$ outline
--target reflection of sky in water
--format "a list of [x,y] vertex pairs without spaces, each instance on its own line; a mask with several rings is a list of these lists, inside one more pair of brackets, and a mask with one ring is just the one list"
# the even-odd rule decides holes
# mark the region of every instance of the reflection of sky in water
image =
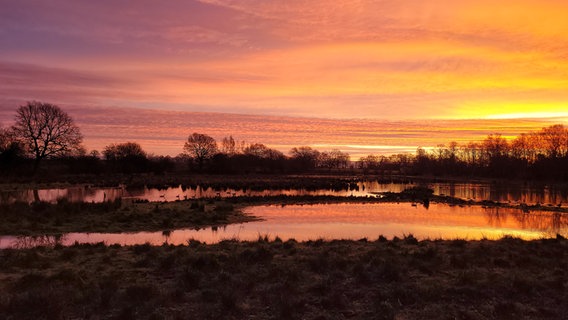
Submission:
[[[145,199],[151,201],[171,201],[187,199],[244,196],[277,196],[281,195],[294,196],[337,196],[341,197],[352,196],[362,197],[373,196],[381,192],[399,192],[417,184],[381,183],[376,181],[358,182],[358,190],[309,190],[299,189],[259,190],[225,189],[219,190],[198,187],[185,189],[180,186],[165,189],[145,188],[136,189],[123,187],[115,188],[107,188],[73,187],[65,189],[25,190],[6,192],[0,192],[0,203],[10,203],[16,201],[31,202],[38,199],[43,201],[54,202],[61,198],[74,202],[100,202],[123,198]],[[446,195],[463,199],[476,201],[489,200],[514,204],[524,203],[528,204],[557,205],[568,205],[568,189],[515,184],[497,185],[482,183],[429,183],[428,186],[433,189],[435,194]]]
[[[166,235],[162,232],[148,232],[113,234],[91,233],[93,234],[75,233],[67,234],[57,241],[68,246],[76,242],[101,242],[126,245],[149,243],[159,246],[165,242],[173,244],[186,244],[189,238],[209,243],[213,243],[226,239],[255,240],[260,236],[268,235],[272,238],[278,236],[284,240],[292,238],[300,241],[320,238],[329,239],[359,239],[364,237],[373,240],[383,235],[389,238],[411,234],[420,239],[452,239],[457,238],[476,239],[487,238],[492,239],[508,235],[529,239],[554,236],[558,233],[568,237],[568,218],[564,215],[545,212],[533,212],[527,214],[515,209],[449,206],[441,204],[431,204],[429,209],[419,206],[415,207],[408,204],[382,203],[384,204],[335,204],[313,205],[263,206],[249,207],[244,212],[261,217],[266,220],[215,228],[207,228],[200,230],[175,230]],[[29,246],[35,243],[32,238],[0,237],[0,247]],[[38,240],[39,244],[55,243],[56,239],[43,237]]]
[[379,192],[400,192],[413,184],[380,184],[376,182],[362,182],[358,184],[360,190],[333,190],[325,189],[315,190],[295,189],[261,190],[226,189],[218,190],[210,188],[203,188],[199,186],[195,188],[170,187],[165,189],[147,188],[136,189],[123,187],[117,188],[103,188],[75,187],[64,189],[26,190],[0,193],[1,197],[0,203],[10,203],[16,201],[31,202],[37,200],[49,202],[55,202],[59,199],[64,198],[73,202],[94,202],[111,201],[118,198],[129,199],[142,199],[152,201],[170,201],[201,198],[247,196],[251,197],[274,196],[284,195],[289,196],[337,196],[341,197],[354,196],[375,196]]
[[73,187],[57,189],[46,189],[32,190],[32,189],[13,191],[6,191],[0,192],[0,203],[12,203],[16,201],[25,202],[43,201],[47,202],[54,203],[61,199],[65,199],[71,202],[102,202],[124,197],[126,194],[125,188],[93,188],[86,186],[79,186],[77,187]]

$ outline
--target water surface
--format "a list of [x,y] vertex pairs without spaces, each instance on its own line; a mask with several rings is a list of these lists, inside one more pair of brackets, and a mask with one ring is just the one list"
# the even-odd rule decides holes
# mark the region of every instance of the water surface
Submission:
[[177,244],[186,244],[189,239],[193,239],[208,243],[215,243],[225,239],[254,240],[260,236],[279,237],[284,240],[293,238],[299,241],[321,239],[356,239],[367,238],[374,241],[380,234],[389,238],[411,234],[420,239],[453,239],[457,238],[474,239],[488,238],[493,239],[509,235],[526,239],[553,237],[558,233],[568,237],[568,219],[565,214],[546,212],[538,212],[524,213],[520,210],[508,208],[485,208],[478,206],[459,207],[432,203],[428,209],[406,203],[350,204],[291,205],[281,206],[258,206],[246,208],[245,212],[266,220],[198,230],[185,229],[168,232],[147,232],[112,234],[102,233],[69,233],[58,238],[52,237],[41,237],[37,238],[5,236],[0,238],[0,247],[23,247],[41,244],[53,244],[94,243],[103,241],[108,244],[128,245],[149,243],[155,245],[166,243]]
[[219,198],[241,197],[288,196],[326,196],[347,197],[351,196],[360,197],[375,196],[383,192],[400,192],[415,184],[387,183],[374,182],[359,182],[350,187],[342,190],[324,189],[311,190],[303,189],[269,189],[261,190],[225,188],[217,189],[206,187],[183,188],[182,186],[165,188],[130,188],[123,186],[112,188],[94,188],[87,186],[81,186],[57,189],[49,189],[37,190],[29,189],[0,192],[0,203],[11,203],[17,201],[27,202],[40,201],[55,203],[60,199],[64,199],[74,202],[95,202],[112,201],[116,199],[133,199],[153,201],[172,201],[188,199]]
[[[15,201],[33,202],[38,201],[55,202],[59,199],[64,199],[74,202],[94,202],[111,201],[119,198],[126,199],[136,199],[152,201],[171,201],[187,199],[216,198],[226,198],[242,196],[256,197],[269,196],[313,196],[360,197],[374,197],[383,192],[400,192],[409,187],[417,186],[417,183],[380,183],[376,181],[360,181],[343,190],[321,189],[316,190],[296,189],[279,189],[261,190],[224,188],[216,189],[198,186],[194,188],[173,187],[160,189],[156,188],[130,188],[123,186],[112,188],[94,188],[86,186],[81,186],[59,189],[52,189],[36,190],[28,189],[5,192],[0,192],[0,203],[11,203]],[[503,183],[499,184],[481,183],[426,183],[421,185],[432,188],[435,195],[445,195],[467,200],[480,201],[487,200],[504,203],[519,204],[523,203],[531,205],[536,204],[556,206],[568,206],[568,189],[549,186],[522,184],[511,184]]]

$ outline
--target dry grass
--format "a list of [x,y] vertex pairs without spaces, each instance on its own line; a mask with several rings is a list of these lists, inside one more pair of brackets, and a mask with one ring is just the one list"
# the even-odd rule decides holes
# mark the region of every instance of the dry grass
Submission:
[[225,241],[215,245],[207,245],[191,240],[187,246],[106,246],[102,244],[0,251],[0,318],[25,319],[66,319],[71,318],[120,319],[307,319],[562,319],[568,314],[568,242],[563,238],[533,241],[525,241],[509,238],[498,241],[419,241],[410,235],[400,239],[369,241],[326,241],[320,240],[301,243],[261,237],[255,242]]

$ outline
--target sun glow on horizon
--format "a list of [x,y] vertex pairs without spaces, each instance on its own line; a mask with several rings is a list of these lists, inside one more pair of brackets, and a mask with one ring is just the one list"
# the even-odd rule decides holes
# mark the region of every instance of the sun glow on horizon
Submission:
[[568,112],[526,112],[522,113],[518,113],[496,114],[490,115],[485,118],[489,119],[547,119],[551,121],[560,121],[565,122],[568,118]]

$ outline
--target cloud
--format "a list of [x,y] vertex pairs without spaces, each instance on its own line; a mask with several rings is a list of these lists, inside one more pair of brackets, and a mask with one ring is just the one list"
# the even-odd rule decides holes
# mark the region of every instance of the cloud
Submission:
[[0,82],[0,99],[6,101],[49,100],[55,103],[195,111],[207,111],[258,114],[399,119],[408,118],[480,118],[506,114],[525,114],[545,108],[548,113],[558,112],[568,104],[568,45],[564,39],[568,26],[568,4],[560,0],[538,1],[441,0],[377,1],[366,0],[326,1],[288,0],[284,1],[234,0],[172,1],[162,3],[148,0],[132,1],[27,1],[5,0],[0,15]]
[[101,149],[112,142],[137,141],[150,153],[175,155],[180,153],[189,134],[196,132],[209,134],[219,141],[224,137],[231,135],[236,139],[250,143],[259,142],[286,153],[293,147],[304,145],[310,145],[322,150],[337,148],[355,155],[378,154],[387,154],[395,152],[415,151],[418,146],[433,146],[447,143],[453,140],[462,143],[481,140],[491,133],[501,133],[505,136],[513,136],[552,124],[548,119],[527,120],[519,119],[514,121],[497,119],[477,120],[432,120],[426,127],[423,121],[404,121],[362,120],[354,119],[348,120],[249,115],[153,110],[144,110],[128,108],[80,107],[64,106],[77,122],[85,136],[85,142],[89,149]]
[[[35,100],[52,101],[58,103],[70,103],[86,105],[99,103],[101,99],[116,96],[125,96],[124,91],[116,88],[134,87],[137,82],[135,78],[122,78],[117,76],[89,71],[83,71],[46,67],[35,65],[0,61],[0,96],[5,101],[16,102],[20,103],[24,101]],[[133,97],[133,92],[125,94]]]

